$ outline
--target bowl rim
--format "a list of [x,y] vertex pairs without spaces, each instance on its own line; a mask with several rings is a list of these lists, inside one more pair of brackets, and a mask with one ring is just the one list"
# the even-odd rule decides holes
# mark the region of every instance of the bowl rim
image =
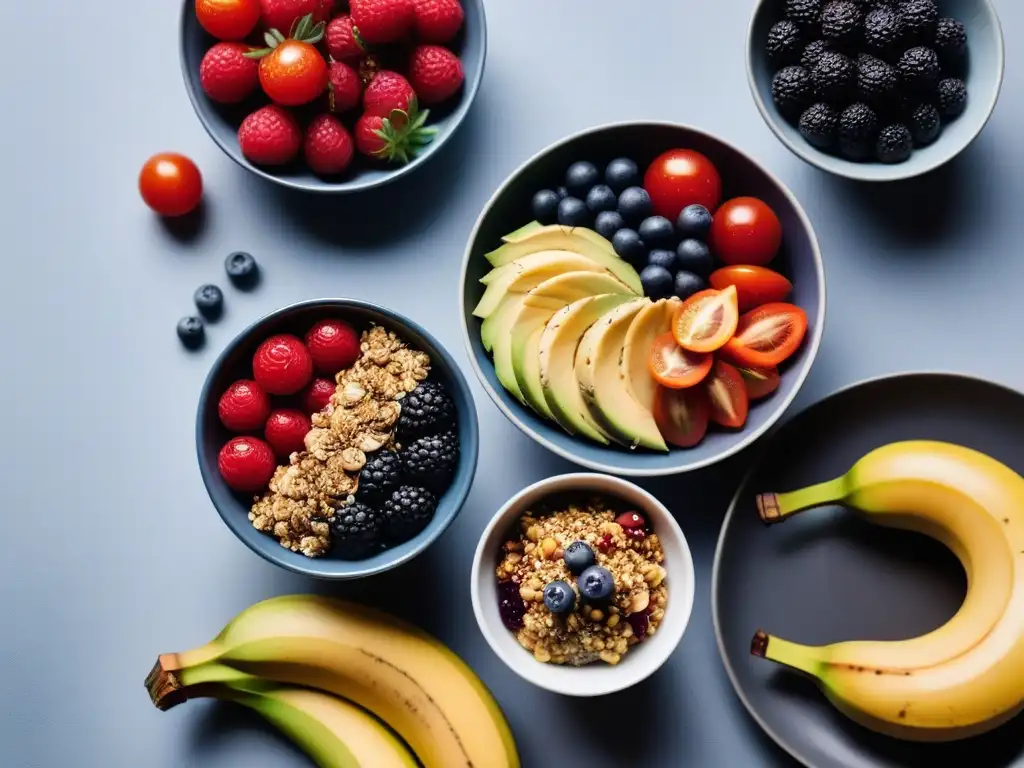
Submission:
[[[772,172],[752,156],[732,143],[709,132],[687,124],[653,120],[628,120],[601,124],[575,132],[546,146],[527,159],[509,174],[484,205],[469,236],[463,257],[458,288],[458,302],[463,340],[469,361],[479,381],[492,401],[512,424],[539,444],[566,460],[595,471],[631,477],[651,477],[677,475],[698,470],[723,461],[738,453],[756,441],[782,417],[802,388],[817,356],[825,327],[827,292],[822,254],[815,230],[803,207],[787,186]],[[793,374],[798,377],[790,394],[778,401],[776,415],[759,428],[748,432],[732,446],[714,456],[701,460],[663,468],[631,468],[589,459],[562,448],[538,433],[519,418],[490,384],[477,361],[470,334],[466,311],[465,288],[473,248],[485,219],[497,201],[526,169],[551,152],[581,138],[608,130],[641,127],[669,128],[697,134],[742,156],[760,170],[780,191],[789,202],[809,237],[820,299],[818,312],[806,343],[807,361],[802,370]],[[570,436],[574,441],[582,438]]]
[[[338,297],[303,300],[264,314],[245,327],[228,343],[210,367],[201,389],[196,409],[195,434],[196,452],[201,476],[210,501],[224,524],[238,540],[266,561],[292,572],[324,580],[341,581],[364,578],[392,570],[408,562],[421,554],[443,535],[462,511],[474,485],[479,457],[479,422],[471,389],[461,370],[445,347],[422,326],[401,314],[373,303],[357,299]],[[211,483],[222,482],[213,469],[207,467],[203,455],[203,404],[210,401],[214,379],[227,360],[262,324],[298,310],[335,307],[341,310],[357,309],[384,316],[421,336],[452,372],[452,383],[465,397],[469,405],[470,414],[459,414],[460,420],[468,425],[471,438],[468,445],[460,445],[460,465],[469,466],[469,483],[453,502],[451,511],[442,519],[440,524],[405,555],[374,567],[358,566],[359,561],[341,561],[322,558],[308,559],[310,563],[292,564],[278,555],[286,550],[271,538],[266,537],[266,546],[261,546],[240,536],[229,522],[226,511],[215,501],[211,492]],[[325,572],[323,563],[340,563],[354,566],[344,572]]]
[[[491,518],[479,537],[470,571],[470,593],[474,616],[480,631],[491,650],[510,669],[522,679],[544,690],[563,695],[585,698],[607,695],[627,689],[643,681],[659,670],[677,650],[691,622],[696,595],[696,574],[692,551],[684,532],[673,514],[661,501],[650,492],[629,480],[604,473],[576,472],[548,477],[528,485],[508,499]],[[641,667],[639,673],[628,679],[599,689],[584,691],[556,687],[546,676],[540,675],[535,679],[525,672],[525,665],[505,657],[485,619],[478,581],[487,553],[484,548],[496,528],[507,523],[506,518],[520,507],[524,498],[534,495],[544,497],[563,492],[584,492],[596,483],[603,485],[597,493],[614,496],[618,490],[642,497],[649,508],[657,509],[664,516],[673,539],[678,543],[683,559],[678,565],[685,575],[687,583],[683,589],[682,602],[675,608],[683,613],[676,637],[670,639],[661,657],[647,669]],[[540,664],[524,652],[522,659],[530,664]],[[585,667],[574,668],[582,673]],[[674,591],[672,599],[678,599]]]
[[348,195],[379,188],[408,175],[438,153],[462,125],[476,99],[485,73],[488,48],[487,21],[484,0],[463,0],[474,4],[478,7],[482,22],[480,33],[481,48],[479,73],[472,81],[465,83],[461,101],[451,115],[453,122],[451,129],[431,143],[428,151],[419,154],[407,163],[393,169],[387,174],[375,180],[359,182],[355,179],[336,185],[311,186],[304,182],[278,176],[248,161],[237,147],[232,148],[216,134],[207,116],[200,108],[200,100],[206,96],[198,92],[187,63],[185,41],[189,12],[194,9],[194,0],[183,0],[179,23],[178,45],[180,65],[186,92],[195,114],[208,135],[224,154],[242,168],[262,178],[292,190],[321,195]]
[[[798,143],[785,134],[779,126],[778,121],[759,91],[754,73],[753,50],[754,29],[761,13],[770,0],[756,0],[748,24],[745,55],[746,75],[752,97],[763,121],[780,142],[793,154],[810,165],[828,173],[859,182],[880,183],[901,181],[918,177],[942,167],[966,150],[984,130],[992,116],[1003,86],[1005,67],[1005,43],[1001,20],[991,0],[975,0],[987,9],[997,33],[996,55],[997,59],[996,85],[991,98],[987,103],[984,119],[970,138],[957,151],[938,156],[932,162],[916,167],[909,163],[886,165],[875,163],[856,163],[836,156],[828,155],[803,142]],[[880,167],[891,169],[888,173],[877,176],[866,176],[856,169],[865,167]],[[825,158],[836,162],[834,166],[825,162]]]

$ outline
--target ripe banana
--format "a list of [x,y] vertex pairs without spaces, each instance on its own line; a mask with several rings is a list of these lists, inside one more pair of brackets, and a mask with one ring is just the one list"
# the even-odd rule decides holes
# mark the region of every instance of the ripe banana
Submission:
[[1017,713],[1024,704],[1024,479],[1004,465],[974,450],[935,441],[908,441],[887,445],[866,455],[843,477],[793,492],[758,496],[758,513],[766,523],[776,523],[809,508],[839,503],[861,511],[868,520],[882,525],[919,531],[946,544],[960,558],[968,577],[968,593],[958,613],[943,626],[919,638],[895,642],[856,641],[816,647],[797,644],[759,631],[752,642],[751,652],[815,677],[831,701],[844,713],[867,727],[900,738],[924,741],[949,741],[991,730]]
[[512,735],[502,712],[484,685],[458,657],[436,639],[395,618],[360,605],[311,595],[277,597],[254,605],[234,618],[211,643],[184,653],[162,655],[146,683],[155,704],[164,710],[188,698],[193,686],[230,682],[257,676],[274,682],[322,690],[352,701],[378,716],[402,737],[426,768],[518,768],[519,760]]

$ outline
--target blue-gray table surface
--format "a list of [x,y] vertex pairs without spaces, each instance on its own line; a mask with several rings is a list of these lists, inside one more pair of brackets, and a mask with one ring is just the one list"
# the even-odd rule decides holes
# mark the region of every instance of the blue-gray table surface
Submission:
[[[5,237],[0,313],[3,329],[1,484],[6,494],[0,539],[1,763],[12,768],[181,768],[280,768],[307,765],[304,757],[260,721],[224,707],[195,701],[164,714],[150,706],[141,682],[158,653],[201,645],[241,608],[274,594],[314,590],[370,601],[417,622],[451,645],[484,678],[508,714],[525,766],[793,766],[753,724],[735,698],[718,658],[709,614],[711,565],[721,519],[751,451],[709,471],[644,484],[672,507],[693,546],[698,578],[694,620],[672,661],[649,681],[619,695],[581,702],[536,690],[512,674],[492,653],[477,630],[469,600],[468,572],[475,544],[488,518],[510,495],[537,479],[576,469],[532,443],[505,420],[474,379],[461,343],[455,283],[465,243],[480,208],[504,178],[528,156],[569,133],[603,122],[650,118],[686,122],[719,134],[766,163],[802,201],[821,239],[829,291],[825,341],[796,408],[862,378],[896,371],[949,369],[970,372],[1024,390],[1024,369],[1018,336],[1021,321],[1024,77],[1016,52],[1024,40],[1024,6],[1014,0],[998,1],[1008,48],[1005,87],[991,124],[961,158],[927,178],[886,186],[861,185],[824,175],[791,156],[762,123],[748,91],[744,62],[745,29],[754,0],[558,0],[488,0],[490,52],[482,89],[465,126],[440,155],[402,184],[359,198],[316,199],[281,191],[238,168],[207,138],[188,103],[177,62],[179,2],[2,3],[0,17],[4,29],[2,229]],[[453,353],[472,381],[483,435],[476,485],[461,515],[444,538],[413,564],[382,577],[349,585],[324,585],[278,570],[247,550],[222,524],[206,497],[194,456],[194,413],[202,380],[220,348],[253,318],[297,300],[345,295],[384,303],[425,324]],[[164,148],[183,151],[205,172],[208,213],[197,231],[170,230],[142,207],[135,178],[145,157]],[[233,249],[251,250],[265,269],[263,286],[251,295],[227,291],[228,310],[200,355],[183,352],[173,332],[198,284],[224,281],[223,257]]]

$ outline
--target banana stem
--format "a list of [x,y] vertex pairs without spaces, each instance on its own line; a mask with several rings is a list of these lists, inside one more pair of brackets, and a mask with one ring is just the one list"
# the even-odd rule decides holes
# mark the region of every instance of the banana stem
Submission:
[[226,665],[214,662],[183,668],[177,663],[175,654],[167,654],[159,657],[152,670],[146,678],[145,685],[153,703],[158,709],[165,711],[191,698],[202,697],[196,693],[199,688],[214,683],[244,683],[253,680],[252,676]]
[[820,649],[791,642],[758,630],[751,641],[751,654],[780,664],[805,673],[816,678],[821,678],[825,660],[820,655]]
[[808,509],[838,502],[848,495],[846,475],[838,478],[786,493],[761,493],[755,498],[758,514],[762,521],[769,525],[781,522],[793,515]]

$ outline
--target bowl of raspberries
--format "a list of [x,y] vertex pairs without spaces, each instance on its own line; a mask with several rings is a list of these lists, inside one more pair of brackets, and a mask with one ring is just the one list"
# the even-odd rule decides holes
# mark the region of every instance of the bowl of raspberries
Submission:
[[819,168],[858,181],[890,181],[918,176],[942,165],[963,151],[984,128],[998,99],[1004,71],[1004,45],[999,19],[990,0],[759,0],[751,20],[747,51],[748,77],[755,101],[768,126],[793,153]]
[[482,0],[185,0],[181,24],[181,59],[187,92],[200,121],[220,148],[242,166],[264,178],[297,190],[326,193],[348,193],[379,186],[405,175],[435,153],[461,124],[479,88],[486,52],[486,25]]
[[468,495],[476,469],[479,439],[476,413],[468,385],[448,352],[425,329],[388,309],[351,299],[322,299],[292,305],[261,318],[232,341],[211,368],[200,397],[196,427],[197,452],[202,478],[212,501],[224,522],[241,541],[267,560],[292,571],[326,579],[353,579],[389,570],[423,552],[453,522]]

